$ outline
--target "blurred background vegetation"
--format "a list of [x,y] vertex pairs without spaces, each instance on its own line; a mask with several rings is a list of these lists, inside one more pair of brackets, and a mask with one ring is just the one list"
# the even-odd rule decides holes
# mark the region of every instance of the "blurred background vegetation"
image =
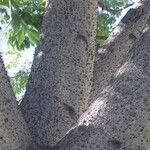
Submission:
[[[33,58],[34,49],[36,45],[40,38],[40,33],[42,21],[45,10],[46,0],[0,0],[0,51],[2,55],[7,69],[9,74],[12,86],[16,95],[18,101],[21,101],[22,97],[24,93],[25,89]],[[125,14],[125,10],[126,12],[135,2],[131,0],[98,0],[98,7],[97,11],[98,15],[97,20],[97,26],[96,45],[98,49],[105,41],[114,28],[117,24],[120,16]]]

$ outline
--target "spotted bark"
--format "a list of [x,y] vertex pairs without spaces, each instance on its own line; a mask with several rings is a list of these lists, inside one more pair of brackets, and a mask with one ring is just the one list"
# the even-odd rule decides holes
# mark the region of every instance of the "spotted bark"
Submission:
[[91,78],[93,74],[93,65],[95,53],[95,40],[96,18],[96,7],[97,5],[96,0],[51,0],[48,5],[46,14],[43,23],[43,29],[41,35],[41,40],[36,49],[34,57],[34,60],[29,81],[27,86],[27,90],[22,103],[21,106],[23,114],[28,125],[32,136],[36,143],[43,145],[47,145],[51,146],[56,144],[76,122],[80,115],[84,112],[88,105],[88,100],[91,88],[92,83]]
[[30,145],[31,139],[25,122],[23,118],[20,110],[18,109],[17,102],[14,95],[6,72],[2,61],[2,59],[0,56],[0,150],[26,150],[29,145]]
[[[47,11],[43,23],[43,28],[41,36],[41,40],[36,49],[32,68],[25,96],[21,105],[22,112],[28,125],[34,142],[27,148],[28,142],[28,134],[26,126],[23,120],[20,116],[20,112],[17,107],[15,100],[10,87],[5,86],[7,78],[2,65],[2,77],[0,86],[7,88],[2,90],[0,100],[4,106],[0,105],[0,110],[4,107],[4,114],[0,112],[0,119],[2,118],[0,129],[0,145],[0,149],[14,150],[72,150],[149,150],[150,144],[150,121],[150,104],[149,100],[150,96],[150,66],[149,61],[150,51],[150,31],[145,28],[147,20],[150,15],[150,4],[149,0],[140,0],[141,5],[136,7],[128,12],[113,34],[109,37],[107,45],[98,51],[98,55],[95,62],[94,75],[92,81],[91,78],[93,73],[94,49],[96,16],[95,12],[96,6],[96,1],[92,0],[51,0],[47,6]],[[82,112],[90,105],[88,100],[91,88],[91,83],[94,79],[93,89],[91,93],[90,101],[91,105],[83,115]],[[10,105],[6,105],[9,101],[11,99]],[[13,127],[4,133],[9,127]],[[1,140],[5,139],[6,143]]]
[[139,41],[134,44],[124,62],[121,66],[116,72],[113,79],[106,88],[102,91],[97,99],[93,103],[85,113],[81,116],[77,125],[73,127],[63,140],[59,143],[55,149],[60,150],[120,150],[149,150],[150,146],[150,60],[150,30],[144,32]]
[[[126,59],[129,51],[135,42],[139,40],[139,39],[143,33],[144,30],[147,26],[147,21],[150,17],[150,1],[146,0],[142,0],[137,3],[135,3],[135,6],[127,12],[127,13],[124,17],[119,24],[111,34],[107,40],[105,45],[99,49],[96,55],[95,65],[94,66],[94,70],[93,85],[89,101],[90,105],[95,99],[95,98],[99,97],[100,91],[107,86],[112,79],[113,79],[113,75]],[[136,17],[136,22],[135,20]]]

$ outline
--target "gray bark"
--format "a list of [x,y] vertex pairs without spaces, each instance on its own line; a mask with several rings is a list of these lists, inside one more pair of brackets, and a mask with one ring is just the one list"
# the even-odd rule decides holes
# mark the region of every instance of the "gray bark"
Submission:
[[149,150],[150,146],[150,60],[149,62],[150,54],[150,30],[147,30],[142,36],[139,41],[134,44],[134,45],[128,53],[128,56],[122,65],[117,71],[114,75],[114,79],[110,83],[101,93],[100,95],[89,108],[81,117],[77,125],[73,127],[63,140],[53,149],[66,150],[118,150]]
[[[138,11],[144,8],[144,12],[142,16],[135,23],[132,19],[124,25],[121,31],[114,36],[113,40],[104,47],[106,49],[101,49],[100,59],[99,57],[95,65],[95,70],[99,70],[95,74],[95,85],[97,81],[98,81],[95,93],[98,93],[92,95],[90,101],[91,103],[95,98],[95,101],[90,107],[80,118],[78,124],[71,129],[57,146],[52,149],[57,150],[77,150],[115,150],[119,149],[130,150],[149,150],[150,144],[150,125],[149,127],[150,105],[149,98],[150,94],[149,87],[150,87],[149,72],[149,68],[150,42],[149,40],[150,36],[150,32],[145,33],[139,41],[138,41],[141,36],[146,29],[149,28],[146,24],[149,17],[149,13],[150,3],[147,1],[144,2],[144,6],[137,8]],[[106,68],[106,72],[104,72],[105,77],[100,75]],[[132,13],[128,13],[125,17],[127,18]],[[131,49],[132,45],[136,42],[135,46]],[[101,79],[106,79],[103,83]],[[114,68],[110,67],[114,65]],[[100,70],[102,66],[102,72]],[[131,12],[134,13],[133,9]],[[105,89],[103,88],[108,85]],[[144,26],[145,30],[143,31]],[[107,56],[111,55],[111,57]],[[116,60],[113,58],[117,58]],[[111,69],[110,71],[107,69]],[[104,89],[102,93],[102,89]],[[109,36],[112,37],[113,35]]]
[[[13,150],[35,149],[36,150],[48,149],[71,150],[115,150],[119,149],[130,150],[147,150],[150,146],[150,129],[149,124],[150,108],[149,99],[150,93],[149,88],[150,84],[149,69],[150,65],[148,60],[150,53],[150,40],[150,31],[146,31],[142,37],[143,30],[150,15],[150,2],[147,0],[140,1],[143,5],[129,11],[117,28],[113,34],[109,37],[108,42],[103,48],[98,51],[98,56],[96,59],[94,68],[93,87],[91,94],[90,100],[88,101],[91,88],[91,78],[93,74],[93,62],[94,60],[96,16],[95,12],[96,8],[96,0],[79,0],[51,0],[47,7],[47,12],[43,24],[43,28],[41,41],[38,46],[35,53],[32,69],[25,96],[21,105],[22,111],[31,133],[33,140],[36,144],[27,148],[30,142],[29,133],[15,101],[15,98],[9,85],[8,79],[2,65],[2,77],[0,87],[7,87],[0,94],[0,110],[0,149]],[[84,110],[88,107],[89,103],[93,103],[84,114],[78,119]],[[55,145],[58,141],[58,144],[52,148],[51,146]],[[135,42],[137,43],[131,48]]]
[[76,122],[79,117],[88,106],[88,100],[91,88],[92,83],[91,78],[93,74],[93,67],[95,52],[95,40],[96,18],[96,8],[97,4],[96,0],[51,0],[47,7],[47,12],[43,22],[43,28],[41,41],[38,46],[35,52],[34,60],[25,95],[21,106],[23,114],[28,125],[32,136],[35,142],[41,145],[47,145],[51,146],[56,144]]
[[121,21],[114,31],[109,37],[104,46],[98,50],[96,57],[94,68],[93,86],[92,89],[89,101],[90,105],[95,99],[95,98],[99,97],[100,91],[106,87],[112,79],[114,74],[126,59],[128,53],[131,48],[136,41],[138,41],[141,36],[143,32],[143,29],[146,27],[147,21],[150,16],[150,1],[146,0],[144,1],[139,1],[139,3],[136,3],[134,7],[129,10],[125,16]]
[[0,56],[0,150],[26,150],[29,145],[30,145],[31,139],[25,122],[23,118],[20,110],[18,109],[17,102],[14,95],[6,72],[1,58]]

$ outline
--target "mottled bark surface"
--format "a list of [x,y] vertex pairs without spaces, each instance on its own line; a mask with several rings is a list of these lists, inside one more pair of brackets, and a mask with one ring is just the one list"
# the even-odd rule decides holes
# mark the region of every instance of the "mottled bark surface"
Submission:
[[70,131],[58,145],[55,149],[64,150],[128,150],[149,150],[150,146],[150,60],[150,29],[143,34],[138,43],[137,42],[128,54],[128,56],[120,68],[119,68],[114,76],[114,78],[106,88],[102,91],[100,95],[85,113],[81,117],[78,124]]
[[41,41],[38,46],[35,53],[34,60],[25,96],[21,105],[22,111],[24,115],[25,119],[28,124],[31,134],[33,138],[38,144],[43,145],[53,145],[57,143],[77,120],[82,113],[87,108],[89,95],[91,88],[91,79],[93,72],[93,65],[95,53],[95,40],[96,18],[96,7],[97,5],[96,0],[51,0],[47,7],[47,11],[46,15],[44,19],[42,37]]
[[[0,97],[0,150],[93,150],[149,150],[150,144],[150,64],[150,31],[143,30],[150,15],[150,0],[141,0],[141,4],[128,12],[119,25],[109,38],[105,46],[98,51],[98,55],[95,62],[95,67],[93,80],[94,82],[90,100],[91,105],[83,115],[79,118],[83,111],[87,108],[89,95],[91,88],[91,79],[93,71],[93,63],[94,59],[96,18],[96,0],[51,0],[47,7],[47,12],[43,24],[43,30],[41,36],[41,40],[35,52],[34,60],[25,96],[21,105],[22,111],[33,138],[33,143],[27,148],[28,142],[31,142],[29,136],[26,126],[18,108],[1,60],[0,61]],[[50,147],[57,144],[55,147]]]
[[11,87],[10,84],[6,71],[5,71],[3,63],[1,57],[0,58],[0,150],[26,150],[28,145],[31,141],[27,127],[19,109],[18,108],[16,100]]
[[122,64],[126,59],[129,51],[135,42],[138,41],[141,36],[143,32],[143,29],[146,27],[147,21],[150,16],[150,1],[148,0],[142,0],[135,4],[135,6],[129,10],[125,16],[121,21],[114,31],[109,37],[104,46],[98,50],[96,57],[94,69],[93,86],[91,93],[90,99],[89,100],[91,104],[95,98],[99,97],[100,91],[108,85],[113,76],[116,71]]

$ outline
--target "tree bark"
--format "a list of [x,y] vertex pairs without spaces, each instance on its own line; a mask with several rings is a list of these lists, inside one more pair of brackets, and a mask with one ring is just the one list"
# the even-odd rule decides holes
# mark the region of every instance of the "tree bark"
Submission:
[[91,78],[93,74],[93,67],[95,52],[96,8],[97,4],[96,0],[51,0],[48,5],[46,15],[43,22],[43,28],[41,41],[38,46],[35,52],[34,60],[25,95],[21,106],[23,114],[28,125],[32,136],[35,142],[41,145],[55,145],[76,122],[79,117],[88,106],[88,101],[92,83]]
[[148,18],[149,20],[150,14],[150,1],[146,0],[142,1],[139,1],[139,3],[136,3],[134,7],[130,9],[112,33],[109,37],[104,46],[98,50],[96,57],[94,68],[93,86],[91,92],[90,99],[89,97],[89,101],[90,105],[98,96],[99,98],[100,91],[102,91],[109,83],[112,79],[114,74],[117,70],[122,64],[125,61],[129,51],[135,42],[138,41],[141,36],[143,32],[143,29],[146,27],[147,23]]
[[[93,21],[92,17],[83,22],[81,20],[86,16],[80,18],[78,13],[74,15],[75,11],[82,12],[81,8],[77,7],[72,10],[71,7],[78,6],[79,2],[72,2],[68,1],[65,6],[64,1],[60,3],[51,1],[51,4],[48,5],[49,8],[44,21],[43,28],[42,39],[36,50],[34,61],[26,93],[22,105],[22,110],[31,132],[34,140],[40,145],[49,145],[51,146],[57,143],[65,134],[70,127],[76,122],[78,118],[88,105],[87,101],[91,87],[89,81],[92,75],[92,69],[94,52],[92,52],[92,56],[84,55],[85,50],[90,53],[94,48],[94,39],[95,33],[92,27],[94,23],[91,24],[91,28],[87,30],[86,26],[89,27],[88,23]],[[90,103],[98,97],[99,97],[102,90],[112,79],[115,72],[120,67],[127,57],[130,48],[140,37],[150,15],[149,5],[150,7],[149,1],[142,1],[143,5],[131,10],[122,21],[108,40],[108,43],[104,48],[99,50],[99,53],[95,63],[94,78],[94,84],[90,99]],[[96,4],[93,0],[94,6],[92,5],[90,10],[86,10],[84,15],[90,13],[91,9],[95,8]],[[90,69],[86,69],[87,64],[90,57],[93,57],[92,61],[90,63]],[[79,19],[80,21],[73,20],[73,18]],[[87,35],[91,32],[91,37]],[[60,7],[55,8],[56,4]],[[91,16],[96,15],[92,10],[93,14]],[[83,2],[84,6],[88,4]],[[86,79],[82,80],[83,76]],[[88,42],[85,41],[86,37]],[[81,61],[78,60],[82,57]],[[89,44],[87,49],[87,43]],[[71,46],[72,50],[69,50]],[[85,86],[81,86],[82,83]]]
[[78,124],[72,128],[64,138],[53,150],[115,150],[149,150],[150,146],[150,82],[150,60],[149,62],[150,54],[150,30],[147,30],[142,36],[138,42],[136,42],[132,49],[128,52],[128,56],[120,68],[119,68],[114,76],[114,78],[107,87],[103,90],[98,98],[94,102],[87,111],[83,114],[79,120]]
[[[147,0],[141,0],[142,5],[130,10],[114,32],[109,38],[107,44],[98,51],[98,56],[95,61],[93,82],[93,89],[89,98],[91,87],[93,72],[93,66],[95,51],[95,45],[96,11],[96,0],[51,0],[48,5],[47,12],[43,24],[43,28],[41,40],[35,52],[34,60],[25,96],[21,105],[22,112],[29,127],[33,140],[33,145],[29,146],[31,141],[29,133],[25,123],[18,108],[1,60],[0,61],[0,87],[3,87],[0,94],[0,149],[9,150],[20,150],[31,149],[40,150],[44,149],[63,150],[115,150],[119,149],[130,150],[148,150],[150,146],[150,131],[149,127],[150,105],[149,101],[150,95],[150,73],[149,69],[150,65],[149,59],[150,51],[150,30],[143,34],[143,30],[150,15],[150,2]],[[89,103],[93,103],[84,114],[78,119],[83,112],[88,107]],[[134,48],[131,48],[135,42]],[[54,147],[50,147],[56,144]]]
[[3,64],[1,56],[0,59],[0,101],[0,150],[26,150],[29,145],[30,145],[31,139],[25,122],[19,109],[18,108],[16,99],[14,95],[6,72]]

